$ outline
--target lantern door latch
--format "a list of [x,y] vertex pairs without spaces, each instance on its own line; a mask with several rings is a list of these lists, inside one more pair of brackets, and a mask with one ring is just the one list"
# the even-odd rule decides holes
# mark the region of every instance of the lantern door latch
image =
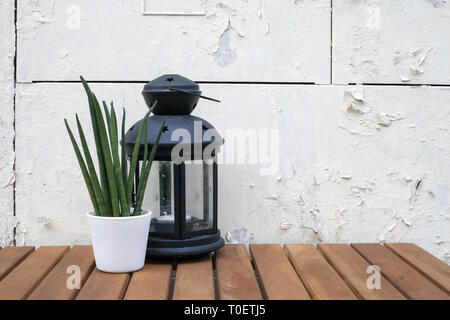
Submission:
[[[142,0],[142,15],[147,16],[206,16],[207,12],[205,0],[188,1],[170,0]],[[151,5],[151,8],[148,7]]]

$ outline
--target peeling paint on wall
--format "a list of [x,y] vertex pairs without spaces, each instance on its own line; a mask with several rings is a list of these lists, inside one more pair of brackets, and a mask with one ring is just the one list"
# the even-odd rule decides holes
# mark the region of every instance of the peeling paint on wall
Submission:
[[385,111],[377,111],[375,106],[371,106],[364,100],[364,86],[358,85],[344,91],[344,97],[343,95],[344,107],[346,112],[338,125],[341,128],[347,131],[352,135],[368,137],[374,135],[375,132],[391,126],[393,122],[406,119],[405,115],[399,112],[395,113],[389,113]]
[[333,73],[334,83],[426,83],[441,84],[448,83],[449,79],[450,64],[444,62],[450,49],[450,40],[439,31],[449,29],[450,2],[438,0],[413,1],[407,0],[385,1],[365,1],[343,0],[333,2]]
[[[291,1],[280,6],[278,2],[271,0],[203,0],[206,10],[204,16],[142,15],[141,1],[103,0],[96,1],[80,0],[73,3],[68,0],[27,0],[18,2],[18,55],[19,59],[17,75],[19,82],[30,82],[38,80],[79,80],[80,73],[96,80],[145,81],[164,73],[183,73],[194,79],[205,81],[305,81],[325,83],[329,80],[329,35],[323,30],[330,30],[330,0],[305,0],[300,6]],[[102,57],[102,59],[86,59],[85,52],[90,52],[90,57]],[[104,38],[104,34],[114,34],[114,41]],[[165,9],[176,5],[176,1],[164,4]],[[292,34],[296,34],[296,42],[288,41]],[[151,10],[151,1],[147,1],[147,10]],[[325,62],[314,63],[319,57]],[[120,62],[121,68],[111,68]],[[270,61],[270,67],[260,67]]]
[[15,50],[14,41],[15,36],[14,13],[14,1],[0,1],[0,37],[2,44],[0,47],[0,112],[0,247],[6,246],[14,244],[14,231],[17,221],[14,215],[14,190],[15,178],[14,165],[15,161],[14,144],[14,65],[14,55]]
[[227,242],[231,244],[245,243],[247,240],[247,229],[243,227],[242,227],[229,232],[227,232],[226,237],[225,236]]
[[429,2],[434,6],[432,7],[439,8],[443,8],[445,4],[448,1],[444,0],[426,0]]
[[[226,117],[206,101],[194,113],[207,119],[223,132],[230,128],[246,128],[250,125],[270,129],[274,124],[273,106],[282,106],[282,112],[276,112],[276,124],[280,131],[280,171],[270,176],[261,176],[257,165],[221,165],[219,172],[219,226],[228,243],[349,242],[405,241],[417,243],[443,259],[448,249],[449,189],[450,173],[447,169],[450,156],[448,133],[450,117],[446,96],[447,92],[434,87],[334,86],[270,85],[201,85],[213,96],[220,96],[227,104],[227,114],[240,114],[240,117]],[[29,146],[17,154],[17,244],[90,243],[84,213],[91,208],[84,184],[60,120],[77,112],[83,123],[88,122],[88,112],[82,89],[78,84],[20,84],[18,90],[17,122],[18,144]],[[127,107],[130,117],[127,121],[127,127],[142,116],[146,109],[139,92],[143,89],[140,84],[93,84],[93,88],[100,98],[112,99]],[[348,112],[344,96],[363,103],[369,110],[365,113]],[[338,127],[339,122],[361,134],[353,135]],[[54,129],[42,124],[50,121],[57,125]],[[50,156],[47,150],[58,150],[57,154]],[[49,149],[45,150],[39,147],[44,141]],[[420,142],[420,138],[427,138],[427,143]]]
[[[245,38],[247,33],[246,21],[251,17],[258,17],[258,22],[262,34],[268,34],[269,30],[269,26],[265,16],[265,0],[249,0],[247,1],[235,0],[225,2],[208,1],[208,9],[207,18],[212,35],[206,39],[208,46],[208,51],[216,56],[216,60],[219,51],[229,47],[230,39],[230,32],[235,32],[238,37]],[[233,58],[237,57],[235,52],[234,52]],[[225,65],[219,63],[220,67]]]
[[216,62],[219,66],[224,67],[225,67],[231,64],[236,61],[237,55],[235,50],[230,48],[230,35],[231,29],[229,28],[228,27],[220,37],[219,44],[219,46],[217,50],[213,55]]
[[424,64],[426,59],[428,55],[433,49],[432,47],[425,49],[426,48],[421,48],[404,52],[399,49],[395,50],[394,59],[394,65],[404,69],[404,73],[400,78],[402,82],[408,82],[412,80],[420,80],[420,76],[425,72]]
[[31,39],[35,38],[37,33],[39,29],[45,25],[50,24],[55,22],[55,0],[25,0],[26,4],[24,4],[20,7],[24,10],[22,13],[22,19],[18,20],[17,30],[17,34],[19,38],[26,39]]
[[[102,10],[95,11],[93,1],[77,1],[82,13],[81,30],[66,30],[67,0],[28,0],[18,3],[18,79],[16,115],[17,145],[16,173],[14,167],[12,112],[0,113],[2,146],[11,146],[0,150],[0,245],[11,244],[15,240],[18,245],[83,244],[90,242],[85,215],[91,204],[61,120],[78,112],[83,123],[88,123],[86,100],[78,83],[24,83],[34,80],[77,80],[80,73],[97,80],[146,80],[161,73],[182,72],[197,80],[300,82],[313,82],[320,85],[263,85],[253,84],[201,85],[209,95],[220,97],[226,107],[225,114],[204,100],[194,113],[207,119],[222,131],[231,128],[277,128],[280,133],[279,171],[272,176],[261,176],[257,165],[223,165],[219,171],[219,226],[228,243],[279,242],[367,242],[404,241],[417,243],[446,261],[450,261],[449,204],[450,158],[448,92],[444,87],[412,86],[408,84],[447,84],[450,80],[446,59],[450,50],[449,40],[436,30],[448,30],[448,1],[363,1],[345,0],[333,2],[333,84],[328,84],[330,77],[330,0],[291,0],[280,6],[278,2],[265,0],[206,0],[206,17],[143,17],[136,2],[102,0]],[[92,85],[99,97],[113,100],[129,110],[128,127],[146,112],[140,93],[143,85],[131,83],[97,83]],[[0,97],[12,109],[11,94],[14,75],[9,69],[14,50],[1,47],[0,52],[8,65],[5,78],[0,73]],[[118,41],[99,41],[97,34],[114,33]],[[131,27],[148,31],[152,39],[128,31]],[[12,216],[14,183],[16,187],[16,217]],[[88,51],[102,60],[85,59]],[[125,60],[123,47],[132,47]],[[398,87],[381,83],[404,84]],[[167,50],[176,46],[184,50]],[[366,85],[375,81],[377,86]]]
[[344,92],[344,100],[347,106],[347,111],[362,114],[369,112],[371,110],[365,105],[364,96],[364,87],[360,85],[359,85]]
[[284,221],[280,223],[280,229],[283,230],[289,230],[293,225],[294,224],[288,221]]

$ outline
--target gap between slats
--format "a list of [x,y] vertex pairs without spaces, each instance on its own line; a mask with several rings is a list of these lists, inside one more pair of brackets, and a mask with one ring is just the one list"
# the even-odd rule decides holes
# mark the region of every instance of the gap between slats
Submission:
[[[409,299],[419,300],[430,299],[443,299],[448,300],[448,295],[431,281],[425,277],[418,271],[385,246],[375,243],[352,243],[351,246],[372,265],[378,265],[381,269],[381,274],[400,292]],[[403,271],[405,273],[398,274],[399,270]],[[385,260],[390,257],[393,259]],[[398,261],[398,265],[394,263]]]
[[[0,299],[26,299],[40,284],[70,249],[68,246],[42,246],[28,255],[26,259],[25,259],[12,270],[8,274],[0,283],[0,297],[2,294],[2,290],[7,290],[10,295],[3,295]],[[32,269],[30,272],[29,269],[21,270],[31,263],[38,264],[38,269]],[[25,282],[29,279],[29,283]],[[37,275],[36,272],[40,272]],[[19,274],[22,271],[19,277]]]
[[[450,267],[445,263],[427,251],[415,244],[409,243],[386,243],[385,246],[386,247],[430,281],[437,286],[450,295]],[[411,250],[421,255],[421,261],[417,261],[418,257],[417,255],[413,257],[408,257],[408,251]],[[412,261],[409,259],[412,258]]]
[[129,273],[105,273],[95,268],[80,291],[75,300],[122,300],[126,292],[131,276]]
[[90,269],[87,275],[86,280],[81,284],[80,289],[78,289],[74,296],[72,300],[76,300],[79,294],[88,280],[89,280],[89,278],[92,274],[95,269],[96,269],[95,264],[94,262],[94,267]]
[[326,260],[316,247],[312,244],[287,244],[284,246],[285,252],[312,299],[341,300],[353,300],[358,299],[352,291],[336,271]]
[[168,298],[168,300],[173,300],[174,291],[176,278],[176,274],[178,265],[178,262],[177,261],[173,261],[172,264],[172,269],[170,283]]
[[[214,285],[215,299],[219,299],[219,285],[217,276],[216,261],[216,255],[213,253],[211,261],[211,266],[213,273],[213,281]],[[249,253],[249,258],[258,287],[262,295],[263,299],[267,299],[267,295],[264,291],[264,286],[263,286],[254,261]],[[172,263],[172,269],[169,292],[167,299],[172,300],[176,281],[177,269],[177,262]],[[352,286],[348,284],[346,280],[333,266],[330,262],[325,254],[320,250],[318,250],[327,262],[339,275],[352,291],[355,294],[360,298],[361,298]],[[48,273],[39,281],[38,286],[47,277],[59,262],[69,251],[68,249],[52,267]],[[34,251],[30,251],[24,258],[22,258],[20,262],[15,265],[15,267],[8,271],[8,274],[14,270],[21,263]],[[124,297],[127,291],[128,287],[131,282],[133,276],[132,274],[124,289],[122,298]],[[370,264],[370,262],[365,257],[355,250],[360,256]],[[389,280],[391,279],[387,279],[395,288],[397,286]],[[89,272],[88,279],[92,274],[92,272]],[[300,281],[304,284],[300,276]],[[37,286],[31,291],[32,292],[35,290]],[[292,261],[289,260],[292,266]],[[80,289],[76,295],[81,291]]]
[[263,298],[263,300],[268,300],[268,298],[261,280],[261,278],[256,267],[255,261],[253,260],[251,256],[250,255],[250,260],[254,273],[259,289]]
[[[214,296],[215,300],[219,300],[219,285],[217,272],[216,265],[216,255],[214,251],[211,256],[211,265],[213,278],[214,292]],[[178,268],[179,263],[183,263],[182,259],[181,261],[174,261],[173,264],[173,270],[172,270],[170,286],[169,291],[168,300],[173,300],[175,287],[177,282]],[[253,261],[249,254],[249,261],[251,262],[252,266],[253,273],[257,281],[260,292],[262,293],[262,287],[259,276],[256,269]],[[263,296],[264,300],[265,298],[264,294]]]
[[320,244],[316,247],[326,260],[334,269],[344,281],[347,285],[360,300],[370,299],[371,300],[403,300],[407,298],[399,292],[392,283],[382,275],[380,275],[380,289],[369,289],[367,286],[367,281],[371,274],[372,273],[367,273],[367,268],[371,265],[368,261],[348,244]]
[[250,256],[252,260],[252,264],[260,290],[265,300],[282,300],[286,299],[293,300],[309,300],[310,296],[305,287],[302,281],[299,277],[280,244],[249,244]]
[[[7,247],[0,251],[0,281],[8,275],[12,271],[21,263],[31,254],[35,251],[35,247]],[[10,251],[17,251],[15,252],[8,252]]]
[[[215,299],[219,299],[219,286],[217,277],[216,260],[216,254],[212,254],[211,265],[213,272],[213,280],[215,296]],[[254,261],[249,254],[249,258],[258,287],[262,295],[263,299],[267,300],[267,295],[264,291],[264,287],[262,283],[259,275]],[[173,299],[174,290],[176,281],[178,262],[173,262],[169,292],[168,297],[169,301]],[[320,250],[318,250],[321,255],[327,262],[336,272],[347,285],[352,292],[359,298],[362,298],[360,294],[356,290],[353,286],[349,284],[346,280],[333,266],[330,262],[325,254]],[[363,259],[370,263],[366,258],[356,251]],[[389,279],[386,279],[390,284],[396,287]],[[299,277],[300,281],[304,284],[301,278]],[[292,263],[290,260],[292,267],[294,267]],[[128,284],[131,282],[131,278]],[[125,292],[126,295],[126,289]]]
[[262,300],[263,298],[260,288],[256,279],[254,268],[251,263],[250,255],[244,244],[229,244],[217,252],[216,262],[216,266],[218,283],[219,299],[226,299],[237,300],[241,299],[248,300]]
[[321,247],[316,246],[316,247],[320,253],[325,259],[330,266],[336,271],[341,278],[352,291],[356,296],[359,300],[364,300],[364,298],[352,284],[348,279],[341,274],[338,269],[334,267],[328,256],[319,248]]

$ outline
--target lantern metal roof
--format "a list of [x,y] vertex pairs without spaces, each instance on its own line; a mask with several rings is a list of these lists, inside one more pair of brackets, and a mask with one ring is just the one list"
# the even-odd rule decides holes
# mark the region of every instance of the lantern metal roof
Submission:
[[[201,146],[202,153],[209,144],[214,143],[217,149],[223,142],[223,138],[208,121],[190,114],[195,108],[198,102],[199,98],[213,99],[201,96],[198,84],[184,77],[174,74],[168,74],[157,78],[144,86],[143,95],[147,105],[150,109],[157,100],[156,106],[153,111],[154,115],[150,116],[147,121],[147,138],[150,149],[156,141],[159,130],[164,122],[165,123],[155,158],[155,160],[171,160],[171,153],[173,148],[181,142],[183,147],[187,148],[191,146],[191,159],[201,159],[204,157],[195,153],[195,148]],[[125,149],[127,156],[132,154],[140,126],[143,120],[140,120],[129,129],[125,136]],[[141,160],[144,153],[145,139],[145,135],[142,135],[139,157]],[[188,133],[190,137],[189,142],[178,136],[184,133]],[[209,129],[214,130],[211,134],[207,135],[203,134]],[[215,157],[215,152],[212,152],[211,157]],[[180,129],[185,131],[176,131]]]

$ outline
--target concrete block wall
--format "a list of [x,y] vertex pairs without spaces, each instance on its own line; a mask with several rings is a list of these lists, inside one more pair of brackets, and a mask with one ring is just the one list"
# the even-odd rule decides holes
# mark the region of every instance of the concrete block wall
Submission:
[[270,164],[223,164],[219,169],[219,225],[227,241],[248,243],[269,242],[356,242],[399,241],[416,243],[450,263],[450,107],[450,39],[444,34],[450,25],[450,3],[439,0],[284,0],[208,0],[190,1],[164,0],[128,1],[114,0],[76,1],[34,0],[0,1],[1,35],[0,80],[1,121],[0,178],[0,244],[34,245],[90,243],[84,212],[90,209],[88,196],[63,124],[64,117],[73,120],[76,111],[88,126],[87,102],[78,78],[80,74],[90,81],[97,96],[128,109],[127,128],[145,114],[146,107],[140,93],[145,82],[165,73],[179,73],[200,82],[204,94],[222,100],[221,105],[202,100],[194,114],[209,120],[224,134],[233,130],[276,130],[279,134],[279,155],[276,172],[262,176],[261,169]]

